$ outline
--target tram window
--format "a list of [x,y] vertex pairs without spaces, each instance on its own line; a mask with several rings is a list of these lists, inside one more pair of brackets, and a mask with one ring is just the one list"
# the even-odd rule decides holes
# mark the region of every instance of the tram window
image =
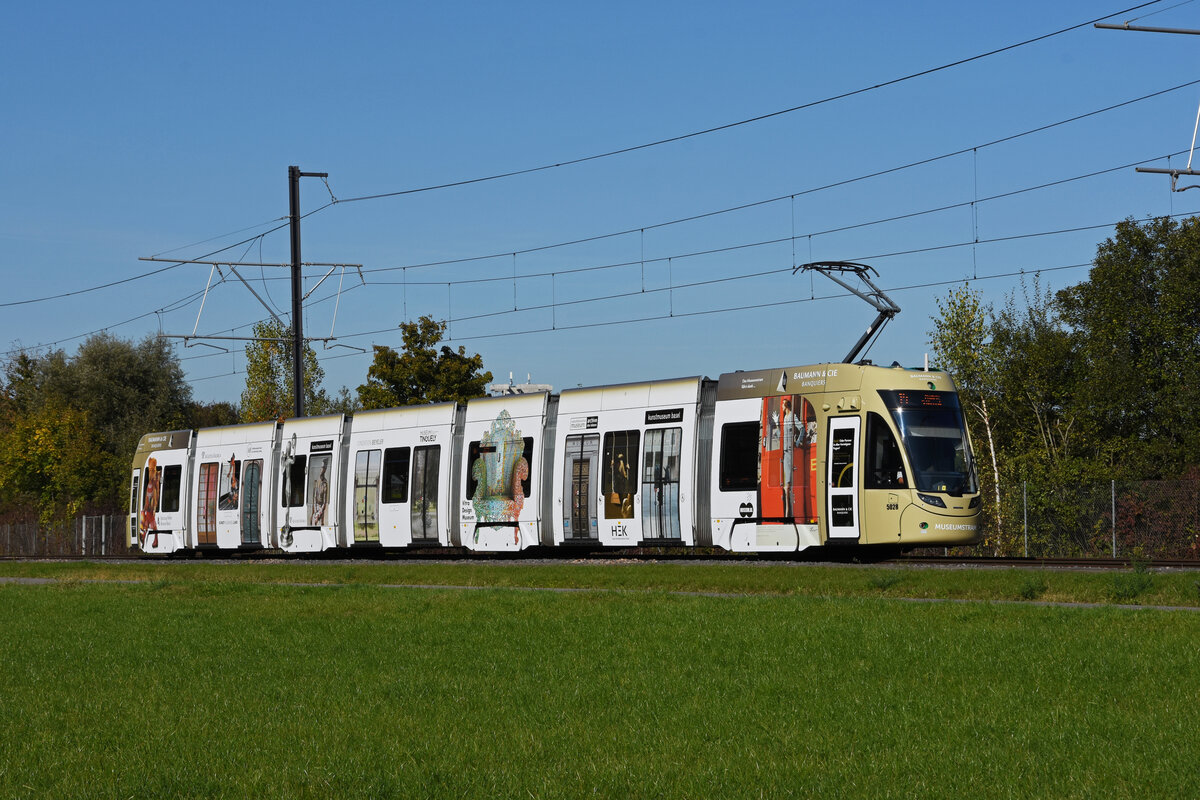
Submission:
[[884,419],[876,413],[869,413],[867,423],[867,469],[865,479],[865,489],[897,489],[908,488],[900,449],[896,438]]
[[532,437],[524,437],[523,457],[527,465],[527,469],[524,474],[525,476],[522,480],[522,490],[524,497],[529,498],[531,494],[531,479],[533,467],[533,441]]
[[161,503],[163,512],[175,512],[179,511],[182,465],[169,465],[164,468],[163,477],[163,484],[161,490]]
[[[468,453],[466,461],[466,468],[465,495],[466,499],[471,499],[475,496],[481,472],[477,471],[475,465],[481,458],[481,449],[479,441],[471,441],[468,447]],[[482,465],[479,469],[483,469]]]
[[218,510],[237,510],[239,503],[239,478],[242,462],[232,457],[229,462],[222,462],[219,479],[219,491]]
[[383,470],[383,495],[382,502],[388,504],[405,503],[408,499],[408,489],[410,462],[410,448],[406,447],[386,449],[384,453]]
[[638,468],[640,433],[636,430],[608,432],[604,436],[601,469],[601,491],[605,501],[605,519],[633,519],[633,501],[638,485]]
[[[486,481],[485,496],[513,498],[512,483],[513,473],[519,461],[504,466],[507,474],[489,477],[486,473],[489,464],[498,460],[494,457],[488,460],[489,455],[500,453],[501,448],[495,444],[471,441],[468,448],[465,494],[466,499],[474,499],[481,476]],[[534,465],[532,437],[524,437],[522,456],[527,468],[521,481],[522,494],[526,499],[531,496],[532,478]]]
[[138,509],[137,506],[138,502],[139,490],[140,474],[134,473],[132,480],[132,487],[130,501],[130,508],[129,510],[131,514],[136,514]]
[[759,458],[760,426],[758,422],[728,423],[722,426],[720,460],[719,487],[720,491],[735,491],[756,490],[759,485]]
[[293,459],[288,475],[288,479],[284,486],[283,506],[290,507],[304,507],[305,489],[305,480],[307,455],[296,455]]

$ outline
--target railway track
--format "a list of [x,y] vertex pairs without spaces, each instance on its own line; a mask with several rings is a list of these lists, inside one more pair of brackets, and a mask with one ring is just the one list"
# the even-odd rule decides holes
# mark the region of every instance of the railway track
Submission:
[[887,562],[895,564],[917,564],[922,565],[988,567],[1004,567],[1071,569],[1114,569],[1143,567],[1147,569],[1200,569],[1200,560],[1190,559],[1143,559],[1102,557],[1098,558],[1018,558],[982,556],[965,558],[960,556],[902,556]]
[[474,554],[463,548],[430,548],[421,550],[385,551],[369,554],[351,553],[341,550],[305,555],[291,555],[273,550],[227,553],[203,552],[177,557],[133,555],[96,556],[72,555],[0,556],[0,562],[73,562],[92,561],[109,563],[221,561],[251,563],[257,561],[391,563],[430,561],[466,561],[491,563],[600,563],[665,561],[682,562],[840,564],[966,568],[1084,569],[1108,570],[1141,568],[1159,570],[1173,569],[1200,570],[1200,559],[1072,558],[910,555],[869,554],[846,552],[777,555],[743,554],[704,550],[699,551],[668,548],[633,548],[617,550],[587,551],[565,554],[557,550],[532,550],[516,554]]

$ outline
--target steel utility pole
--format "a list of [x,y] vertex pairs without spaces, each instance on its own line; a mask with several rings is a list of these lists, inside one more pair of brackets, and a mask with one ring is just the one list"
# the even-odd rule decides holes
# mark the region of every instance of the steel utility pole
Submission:
[[293,366],[294,412],[296,417],[304,416],[303,351],[302,310],[303,288],[301,262],[301,250],[299,200],[299,178],[304,177],[314,177],[327,178],[329,173],[311,173],[301,172],[299,166],[288,166],[289,184],[290,228],[291,239]]

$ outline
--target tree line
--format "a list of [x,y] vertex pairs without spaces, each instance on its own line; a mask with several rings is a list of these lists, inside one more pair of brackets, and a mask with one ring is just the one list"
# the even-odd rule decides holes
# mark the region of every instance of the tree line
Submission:
[[1078,486],[1099,482],[1171,479],[1197,475],[1200,451],[1200,220],[1160,218],[1141,222],[1127,220],[1117,225],[1113,235],[1100,244],[1086,281],[1051,293],[1035,275],[997,307],[983,304],[980,293],[969,286],[953,289],[941,300],[929,334],[937,363],[955,375],[971,432],[982,489],[989,546],[997,552],[1012,553],[1022,532],[1016,499],[1024,489],[1024,506],[1035,508],[1082,546],[1096,525],[1078,514]]
[[[40,353],[18,350],[7,359],[0,377],[0,518],[36,516],[47,526],[81,513],[118,513],[124,507],[132,457],[141,435],[150,432],[285,419],[293,414],[293,382],[289,328],[273,321],[254,325],[255,340],[246,346],[246,381],[239,403],[196,401],[178,358],[167,339],[152,336],[135,343],[103,332],[89,337],[72,356],[59,349]],[[440,344],[446,324],[424,317],[400,327],[403,352],[377,345],[365,382],[353,392],[345,386],[330,396],[322,386],[325,375],[310,344],[304,347],[304,392],[306,414],[313,415],[451,400],[462,401],[484,395],[492,373],[483,370],[482,357]]]

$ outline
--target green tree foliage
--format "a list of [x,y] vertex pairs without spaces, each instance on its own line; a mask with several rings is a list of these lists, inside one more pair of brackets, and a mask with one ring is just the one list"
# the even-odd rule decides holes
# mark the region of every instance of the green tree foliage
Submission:
[[[956,375],[966,406],[978,408],[970,418],[977,454],[992,450],[996,483],[1010,487],[1028,486],[1030,514],[1050,521],[1056,533],[1083,543],[1095,536],[1094,520],[1079,517],[1079,492],[1086,487],[1111,479],[1142,480],[1179,477],[1200,462],[1200,271],[1200,219],[1178,222],[1163,218],[1145,222],[1125,221],[1100,245],[1088,280],[1053,294],[1035,279],[997,309],[983,307],[970,289],[955,290],[940,306],[930,337],[939,361]],[[981,442],[982,402],[987,401],[991,440]],[[1020,492],[1010,492],[1011,506],[996,517],[1014,519]],[[1002,549],[1014,552],[1011,539],[996,538]]]
[[201,428],[219,427],[236,424],[240,421],[238,408],[234,404],[224,401],[217,401],[208,403],[196,402],[189,405],[186,427]]
[[388,346],[374,346],[374,361],[369,369],[367,382],[358,387],[358,396],[363,408],[369,409],[452,401],[464,402],[471,398],[483,396],[492,377],[491,372],[482,372],[482,357],[477,354],[468,356],[462,345],[456,351],[447,346],[438,347],[447,325],[423,315],[416,322],[400,324],[404,353],[398,353]]
[[[240,415],[241,422],[261,422],[293,417],[294,407],[291,328],[273,320],[256,323],[253,327],[253,334],[258,340],[247,344],[245,350],[247,362],[245,388],[241,396]],[[321,386],[324,375],[312,346],[305,342],[303,349],[304,371],[304,407],[306,416],[327,413],[330,402]]]
[[1101,244],[1088,281],[1059,293],[1057,299],[1078,357],[1077,408],[1088,457],[1107,464],[1117,477],[1155,478],[1175,476],[1200,453],[1200,220],[1194,218],[1179,222],[1162,217],[1142,223],[1129,220],[1118,224],[1115,235]]
[[39,356],[19,351],[5,366],[2,392],[4,423],[0,438],[0,495],[8,502],[36,503],[43,516],[77,508],[81,502],[112,506],[122,500],[129,464],[138,441],[144,432],[179,428],[186,422],[192,394],[178,362],[166,340],[150,337],[137,344],[104,333],[87,339],[72,358],[59,349]]

